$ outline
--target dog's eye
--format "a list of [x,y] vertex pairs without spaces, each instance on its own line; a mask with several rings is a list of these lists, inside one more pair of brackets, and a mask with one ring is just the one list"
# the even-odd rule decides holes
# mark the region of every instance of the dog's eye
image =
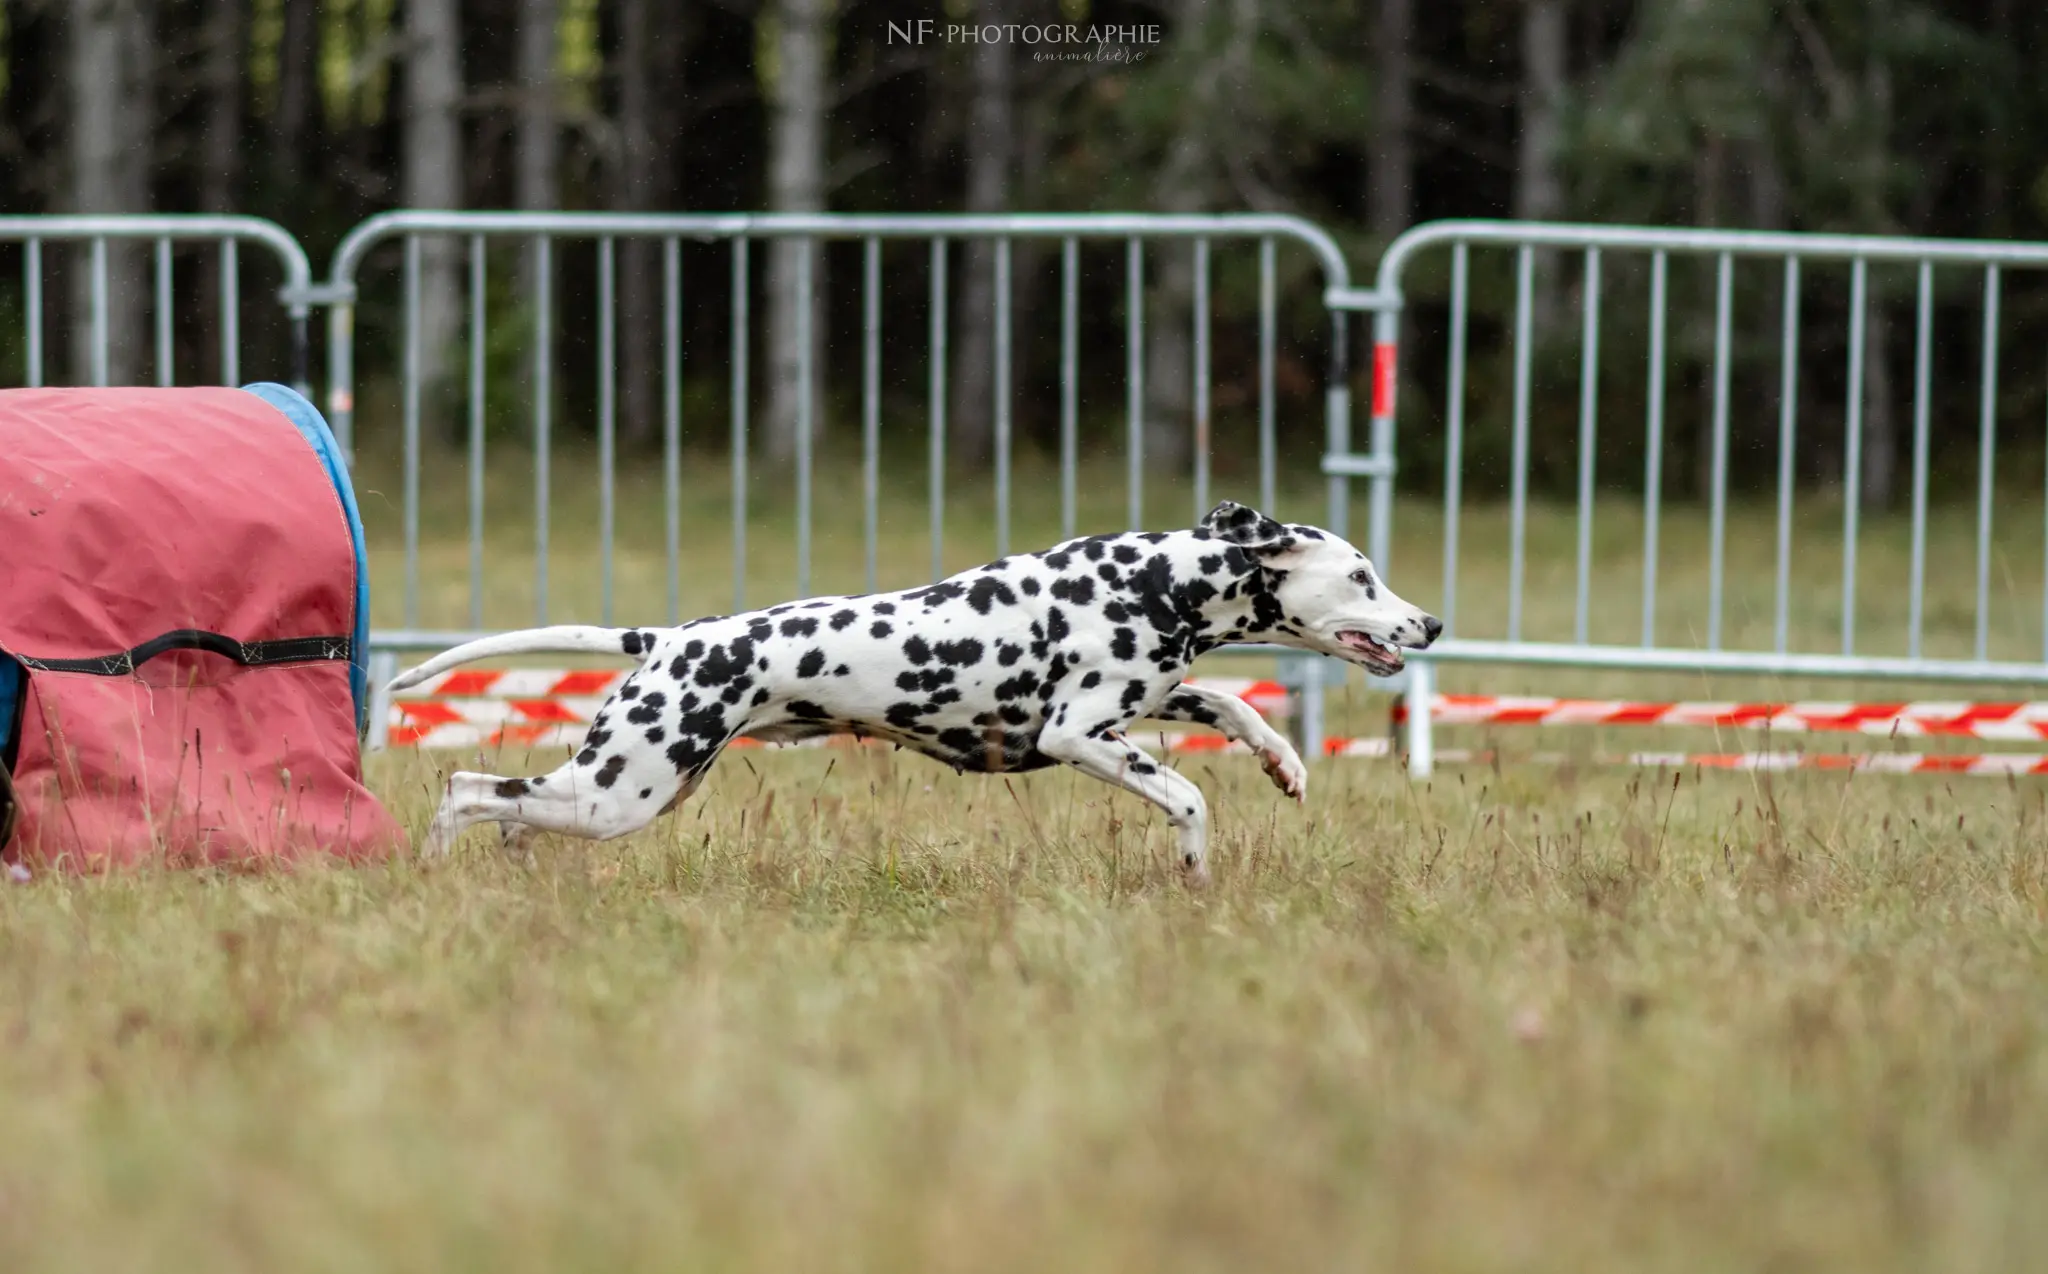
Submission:
[[1353,572],[1350,577],[1351,581],[1363,587],[1371,584],[1370,572],[1362,568]]

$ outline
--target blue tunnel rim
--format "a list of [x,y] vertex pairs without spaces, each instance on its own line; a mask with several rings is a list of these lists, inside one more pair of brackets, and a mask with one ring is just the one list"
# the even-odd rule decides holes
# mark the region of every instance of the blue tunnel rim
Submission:
[[335,434],[314,404],[290,386],[262,380],[239,387],[266,402],[293,424],[324,466],[348,524],[353,552],[355,593],[354,616],[349,637],[350,686],[359,738],[367,730],[369,705],[368,666],[370,608],[366,537],[347,462]]

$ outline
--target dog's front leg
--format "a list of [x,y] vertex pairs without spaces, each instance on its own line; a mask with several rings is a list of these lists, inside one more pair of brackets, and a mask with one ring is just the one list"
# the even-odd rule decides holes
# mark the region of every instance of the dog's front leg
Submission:
[[1186,682],[1169,693],[1149,716],[1162,720],[1186,721],[1211,726],[1233,741],[1241,742],[1258,754],[1265,772],[1286,795],[1305,803],[1307,773],[1304,764],[1292,744],[1243,699]]
[[1101,780],[1124,788],[1160,806],[1177,832],[1180,865],[1192,884],[1206,884],[1210,876],[1206,865],[1207,803],[1193,781],[1161,764],[1128,741],[1118,726],[1098,725],[1077,730],[1071,722],[1101,722],[1116,713],[1115,700],[1109,700],[1109,712],[1099,711],[1102,705],[1086,706],[1066,705],[1064,713],[1056,708],[1053,722],[1042,731],[1037,746],[1042,753]]

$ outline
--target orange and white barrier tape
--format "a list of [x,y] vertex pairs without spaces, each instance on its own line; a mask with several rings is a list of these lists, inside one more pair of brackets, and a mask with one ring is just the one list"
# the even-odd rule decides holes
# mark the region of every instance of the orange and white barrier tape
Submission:
[[[1465,725],[1626,725],[1758,729],[1782,733],[1841,732],[1903,737],[1955,737],[1997,741],[2039,742],[2048,738],[2048,702],[1978,703],[1957,702],[1853,703],[1842,702],[1738,703],[1696,702],[1658,703],[1520,696],[1449,694],[1433,697],[1431,717],[1437,723]],[[1396,724],[1407,719],[1406,705],[1397,704],[1393,713]]]
[[[460,670],[438,675],[391,702],[388,738],[392,746],[434,749],[488,747],[509,744],[534,748],[575,746],[597,711],[629,674],[631,670]],[[1243,699],[1264,716],[1285,716],[1291,707],[1287,689],[1275,681],[1234,678],[1202,678],[1192,684]],[[1170,750],[1203,751],[1213,736],[1187,735],[1188,745],[1177,744]]]
[[[1650,768],[1761,771],[1815,770],[1896,774],[1940,774],[1986,776],[2048,775],[2048,755],[1984,753],[1966,754],[1874,753],[1828,754],[1781,751],[1726,753],[1634,752],[1616,756],[1574,756],[1554,751],[1503,756],[1491,750],[1437,749],[1435,759],[1440,764],[1489,764],[1497,759],[1522,764],[1585,764]],[[1325,741],[1326,757],[1386,757],[1395,754],[1391,740],[1383,738],[1333,738]]]

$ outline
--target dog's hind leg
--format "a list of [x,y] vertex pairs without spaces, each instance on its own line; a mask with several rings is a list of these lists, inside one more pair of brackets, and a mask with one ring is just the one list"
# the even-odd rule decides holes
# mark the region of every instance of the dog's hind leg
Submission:
[[1301,802],[1305,801],[1307,775],[1305,766],[1292,744],[1243,699],[1200,686],[1184,683],[1167,694],[1149,716],[1161,720],[1187,721],[1211,726],[1233,741],[1241,742],[1258,754],[1267,776],[1287,795]]
[[1046,756],[1070,764],[1091,776],[1126,789],[1161,807],[1177,834],[1179,863],[1192,883],[1204,884],[1210,879],[1206,862],[1207,806],[1200,789],[1189,779],[1153,759],[1125,738],[1117,724],[1100,724],[1077,729],[1067,722],[1092,720],[1101,723],[1115,711],[1115,699],[1108,701],[1112,713],[1094,714],[1101,704],[1084,707],[1069,703],[1040,734],[1036,748]]
[[507,847],[517,852],[534,831],[552,831],[594,840],[609,840],[639,830],[696,786],[701,770],[684,777],[658,752],[644,753],[641,762],[592,766],[573,761],[547,775],[528,779],[458,771],[450,777],[442,805],[431,823],[422,853],[430,858],[444,855],[464,830],[478,823],[496,821],[504,829],[521,828],[505,836]]

